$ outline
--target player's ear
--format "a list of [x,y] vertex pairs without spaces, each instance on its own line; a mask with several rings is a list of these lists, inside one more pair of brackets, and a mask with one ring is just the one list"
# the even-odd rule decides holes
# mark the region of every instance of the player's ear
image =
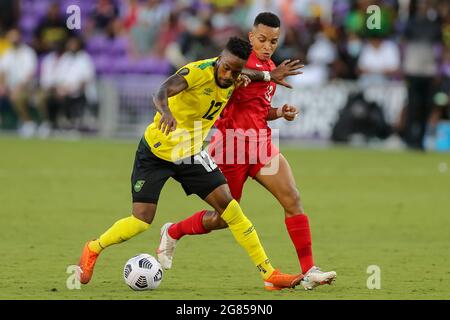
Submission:
[[251,31],[249,31],[248,34],[249,41],[252,46],[253,46],[254,33]]

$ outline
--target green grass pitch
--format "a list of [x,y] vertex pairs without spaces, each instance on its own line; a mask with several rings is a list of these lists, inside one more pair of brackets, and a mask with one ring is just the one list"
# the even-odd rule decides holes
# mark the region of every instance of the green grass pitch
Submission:
[[[200,236],[184,237],[177,247],[173,269],[165,272],[162,284],[155,292],[133,292],[124,284],[122,270],[126,260],[136,254],[146,252],[154,255],[159,239],[159,229],[163,223],[181,219],[207,206],[194,196],[186,197],[179,185],[172,180],[167,183],[162,193],[156,218],[148,231],[127,242],[105,250],[98,262],[92,282],[78,290],[69,290],[65,284],[68,278],[67,267],[77,263],[82,247],[86,240],[96,237],[118,219],[131,214],[130,177],[137,141],[129,142],[97,140],[69,141],[22,140],[10,137],[0,137],[0,299],[391,299],[450,299],[450,183],[450,154],[372,151],[346,148],[317,149],[281,147],[292,166],[312,228],[315,262],[325,270],[337,270],[338,278],[334,285],[321,287],[311,293],[300,290],[265,292],[257,272],[243,249],[239,247],[227,229]],[[273,264],[286,272],[298,272],[300,267],[285,228],[283,212],[274,198],[254,181],[247,181],[242,204],[245,213],[253,222]],[[369,290],[366,285],[369,275],[366,268],[375,264],[381,269],[381,289]]]

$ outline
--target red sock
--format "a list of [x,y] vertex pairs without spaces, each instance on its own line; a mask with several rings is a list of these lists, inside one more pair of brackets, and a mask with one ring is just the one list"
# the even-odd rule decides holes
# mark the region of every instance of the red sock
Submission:
[[168,229],[168,233],[172,238],[177,240],[181,238],[182,236],[186,235],[205,234],[210,232],[210,230],[206,230],[203,225],[202,221],[203,217],[207,210],[203,210],[194,214],[186,219],[174,224]]
[[296,249],[298,257],[303,273],[306,273],[310,268],[314,266],[312,251],[312,246],[311,233],[308,218],[308,216],[304,214],[300,214],[285,219],[285,223],[289,234],[292,241]]

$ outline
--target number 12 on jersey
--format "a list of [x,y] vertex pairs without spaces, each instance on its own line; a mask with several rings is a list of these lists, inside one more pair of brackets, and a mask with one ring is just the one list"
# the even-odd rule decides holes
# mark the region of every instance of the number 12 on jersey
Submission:
[[220,109],[223,104],[223,102],[216,102],[214,99],[213,101],[212,99],[211,104],[208,110],[202,118],[209,120],[213,120],[214,118],[214,117]]

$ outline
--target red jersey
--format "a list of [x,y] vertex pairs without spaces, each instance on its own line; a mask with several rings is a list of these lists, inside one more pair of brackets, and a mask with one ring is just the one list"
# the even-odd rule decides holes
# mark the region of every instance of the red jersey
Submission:
[[[216,123],[216,127],[220,130],[225,133],[225,129],[241,129],[245,130],[253,129],[257,130],[262,129],[266,129],[270,139],[270,128],[268,127],[267,120],[268,113],[271,107],[271,101],[276,89],[276,84],[272,81],[269,82],[259,81],[257,82],[252,82],[246,87],[242,87],[235,90],[223,112],[220,119]],[[259,60],[253,50],[248,60],[245,68],[262,71],[272,71],[276,66],[272,60],[264,61]]]
[[[241,198],[244,183],[249,176],[254,178],[270,160],[279,153],[278,148],[272,144],[271,131],[268,125],[267,117],[271,106],[271,101],[276,89],[276,83],[260,81],[252,82],[246,87],[235,89],[222,114],[221,118],[216,122],[216,126],[219,130],[212,136],[209,152],[227,179],[233,198],[237,199]],[[249,69],[264,71],[272,71],[275,67],[274,61],[260,61],[253,51],[245,67]],[[231,133],[226,129],[231,129]]]

